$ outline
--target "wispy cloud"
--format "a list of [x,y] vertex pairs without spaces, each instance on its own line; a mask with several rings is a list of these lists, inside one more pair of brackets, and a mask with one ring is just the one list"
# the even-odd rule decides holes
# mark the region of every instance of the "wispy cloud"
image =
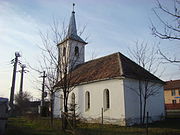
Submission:
[[[28,61],[32,61],[32,53],[34,54],[38,51],[38,47],[35,44],[40,41],[39,40],[38,30],[46,26],[46,24],[40,24],[30,15],[12,3],[8,1],[2,1],[4,0],[0,1],[0,45],[1,55],[1,59],[5,59],[5,60],[9,61],[14,57],[13,55],[16,50],[23,52],[24,56],[24,57],[28,57]],[[4,96],[8,97],[9,96],[9,92],[11,76],[11,69],[7,69],[1,68],[0,70],[2,71],[1,73],[0,80],[4,80],[2,85],[0,89],[0,93],[4,93],[4,94],[0,96]],[[29,89],[29,86],[25,86],[26,89]],[[18,87],[18,84],[15,86]],[[6,72],[3,71],[7,70],[6,71]]]
[[[38,38],[37,37],[37,33],[38,27],[39,26],[33,18],[29,15],[19,9],[18,9],[12,4],[5,1],[1,1],[0,4],[0,13],[1,11],[0,18],[0,35],[3,35],[1,36],[0,37],[0,44],[2,40],[3,41],[6,41],[10,46],[15,44],[18,41],[17,38],[20,38],[22,42],[23,40],[28,42],[31,41],[33,42],[29,46],[33,45],[34,39]],[[18,46],[22,46],[19,42]]]

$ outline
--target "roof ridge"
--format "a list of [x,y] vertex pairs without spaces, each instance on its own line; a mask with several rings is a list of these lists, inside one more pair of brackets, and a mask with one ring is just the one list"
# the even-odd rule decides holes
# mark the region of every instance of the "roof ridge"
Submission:
[[180,81],[180,79],[176,79],[178,80],[174,80],[164,81],[167,82],[171,82]]
[[119,67],[121,77],[123,74],[122,64],[120,58],[121,60],[121,58],[120,54],[122,53],[118,52],[118,57]]
[[115,53],[114,53],[104,56],[90,60],[85,62],[85,63],[89,62],[100,59],[106,57],[120,53],[121,52],[117,52]]

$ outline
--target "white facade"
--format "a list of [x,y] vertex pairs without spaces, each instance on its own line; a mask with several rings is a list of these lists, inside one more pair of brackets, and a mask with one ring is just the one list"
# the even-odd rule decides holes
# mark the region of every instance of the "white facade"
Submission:
[[[78,106],[79,109],[77,110],[80,115],[81,118],[88,122],[91,122],[100,123],[102,119],[102,107],[103,109],[103,119],[104,123],[108,123],[122,125],[131,125],[139,122],[139,98],[137,94],[135,94],[135,92],[130,89],[130,87],[134,88],[138,87],[138,81],[133,79],[111,79],[113,80],[109,80],[99,81],[91,83],[80,85],[74,88],[72,92],[69,95],[69,103],[71,103],[71,96],[73,92],[75,95],[75,101]],[[147,107],[147,111],[148,111],[152,121],[158,120],[163,116],[165,115],[164,108],[164,102],[163,89],[162,85],[159,84],[159,94],[148,99]],[[60,117],[60,112],[61,112],[60,108],[63,109],[62,103],[60,103],[60,98],[57,98],[60,95],[62,95],[62,92],[56,93],[58,96],[56,96],[55,101],[54,115],[57,117]],[[107,89],[109,90],[109,102],[110,104],[108,109],[105,109],[103,92]],[[90,94],[90,107],[88,110],[86,107],[86,99],[85,99],[87,90]]]
[[[125,80],[124,78],[124,89],[125,109],[125,113],[127,125],[130,125],[134,123],[138,123],[140,119],[140,109],[139,95],[136,93],[139,88],[139,81],[134,79],[130,79],[126,78]],[[148,82],[149,84],[149,89],[152,85],[152,89],[157,92],[157,94],[150,96],[147,100],[146,111],[144,111],[149,113],[149,121],[151,122],[156,121],[161,119],[165,116],[165,112],[164,95],[164,89],[163,84],[158,83],[154,83]],[[142,83],[141,85],[143,86],[144,84]],[[136,92],[134,91],[135,89],[136,91]],[[143,101],[142,101],[143,103],[145,102]]]

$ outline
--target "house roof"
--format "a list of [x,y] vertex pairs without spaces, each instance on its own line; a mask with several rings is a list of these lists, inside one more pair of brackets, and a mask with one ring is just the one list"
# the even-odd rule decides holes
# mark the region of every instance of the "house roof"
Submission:
[[164,87],[164,90],[179,89],[178,88],[180,89],[180,80],[169,80],[171,81],[167,81]]
[[[161,83],[163,83],[163,81],[158,78],[140,66],[122,54],[118,52],[119,53],[116,53],[106,56],[93,60],[89,61],[77,66],[71,73],[71,78],[72,78],[70,83],[74,85],[75,84],[85,83],[95,81],[107,79],[112,79],[118,77],[125,77],[129,78],[146,80],[157,81]],[[60,86],[61,83],[60,82],[55,86]]]

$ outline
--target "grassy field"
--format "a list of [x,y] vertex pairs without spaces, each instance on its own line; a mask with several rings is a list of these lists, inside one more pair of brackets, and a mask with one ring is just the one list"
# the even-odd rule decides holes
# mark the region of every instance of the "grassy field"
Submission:
[[50,120],[47,118],[42,118],[36,117],[38,118],[32,118],[18,117],[16,118],[9,118],[7,128],[6,135],[66,135],[61,129],[60,131],[61,127],[60,126],[61,124],[59,120],[55,120],[54,125],[55,123],[55,127],[53,128],[50,127]]
[[[60,120],[55,120],[54,124],[54,128],[50,128],[50,122],[48,118],[42,118],[38,117],[34,118],[27,118],[21,117],[17,118],[10,118],[8,121],[7,135],[69,135],[61,130],[61,124]],[[79,135],[145,135],[146,133],[146,129],[138,126],[128,127],[123,127],[112,125],[91,124],[80,124],[76,130],[76,134]],[[172,119],[172,118],[166,120],[149,125],[149,135],[180,135],[180,119]]]
[[[96,135],[94,134],[101,135],[146,135],[146,129],[142,127],[137,126],[127,127],[121,127],[113,125],[103,125],[93,124],[87,124],[83,129],[83,124],[81,127],[79,131],[82,135]],[[167,119],[167,120],[159,122],[153,123],[155,124],[150,124],[148,130],[148,134],[151,135],[180,135],[180,119]]]

